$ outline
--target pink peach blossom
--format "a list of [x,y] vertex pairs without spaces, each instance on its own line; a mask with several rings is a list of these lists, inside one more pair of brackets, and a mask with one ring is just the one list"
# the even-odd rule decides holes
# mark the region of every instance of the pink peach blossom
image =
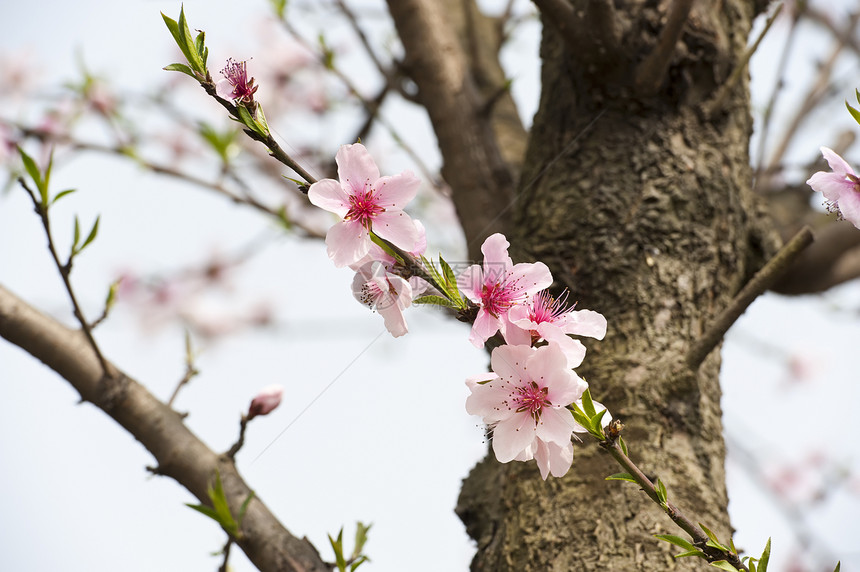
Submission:
[[418,231],[412,220],[402,209],[417,193],[421,181],[409,170],[395,176],[380,177],[379,170],[364,146],[359,144],[341,146],[336,156],[339,180],[323,179],[311,185],[308,194],[310,203],[336,214],[343,219],[328,231],[326,241],[329,256],[338,268],[356,263],[368,253],[372,243],[370,232],[407,251],[415,249],[419,239]]
[[476,347],[482,347],[487,340],[500,330],[504,333],[509,324],[508,311],[515,306],[527,303],[530,297],[552,284],[552,276],[546,265],[540,262],[514,264],[508,254],[509,244],[504,235],[497,233],[487,238],[481,248],[484,257],[483,266],[473,265],[458,277],[458,287],[469,299],[480,307],[469,338]]
[[840,217],[851,222],[855,227],[860,228],[860,179],[851,167],[843,158],[827,147],[821,147],[821,152],[831,168],[831,173],[820,171],[811,176],[806,183],[815,190],[822,193],[827,201],[828,210],[837,212]]
[[378,261],[373,261],[358,269],[352,285],[354,297],[361,303],[377,311],[383,318],[386,329],[396,338],[408,333],[408,327],[402,311],[412,304],[412,289],[409,283],[401,277],[388,272],[383,264]]
[[567,448],[576,425],[572,415],[565,407],[580,398],[588,385],[567,367],[567,358],[557,344],[551,344],[538,348],[504,345],[493,350],[491,360],[493,374],[471,377],[466,381],[471,393],[466,402],[467,413],[481,416],[492,429],[493,450],[498,460],[504,464],[522,455],[534,455],[539,447],[533,443],[538,438],[544,443],[553,443],[561,448]]
[[505,329],[504,336],[508,344],[530,344],[541,339],[557,343],[567,356],[569,367],[574,368],[580,365],[585,355],[585,346],[580,342],[569,337],[569,334],[592,337],[601,339],[606,335],[607,323],[605,317],[598,313],[590,310],[576,310],[565,307],[566,294],[557,299],[552,297],[548,291],[544,290],[534,295],[527,303],[512,307],[508,313],[508,317],[513,326]]

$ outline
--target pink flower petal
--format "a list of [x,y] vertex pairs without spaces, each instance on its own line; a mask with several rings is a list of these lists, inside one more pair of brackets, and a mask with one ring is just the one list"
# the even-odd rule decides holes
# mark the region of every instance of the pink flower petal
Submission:
[[402,210],[406,204],[415,197],[420,186],[421,182],[412,172],[407,170],[397,175],[381,177],[375,182],[374,186],[376,190],[379,204],[385,208],[390,208]]
[[500,326],[500,321],[485,310],[481,309],[479,311],[470,333],[469,341],[477,348],[482,348],[487,340],[497,332]]
[[363,189],[367,182],[374,183],[380,176],[378,168],[366,148],[360,144],[342,145],[336,155],[336,162],[338,166],[338,178],[347,189]]
[[327,233],[326,240],[328,255],[337,267],[347,266],[356,262],[367,254],[370,242],[367,230],[359,222],[343,221],[334,225]]
[[375,217],[372,229],[375,234],[382,238],[391,242],[400,248],[408,252],[414,249],[418,240],[418,230],[409,216],[401,210],[392,210],[381,213]]
[[349,197],[339,182],[332,179],[323,179],[311,185],[308,191],[308,197],[310,202],[318,207],[336,214],[342,218],[348,213],[350,207],[349,202]]
[[508,249],[510,245],[505,236],[499,233],[495,233],[487,238],[482,245],[481,250],[484,255],[484,269],[486,275],[488,267],[501,266],[501,270],[505,271],[509,269],[513,266],[512,260],[508,255]]
[[498,423],[493,431],[493,449],[498,461],[502,463],[510,462],[531,443],[535,436],[536,427],[534,421],[528,413],[519,413],[508,419]]
[[848,174],[854,174],[853,170],[847,162],[840,156],[830,149],[822,146],[820,149],[824,158],[825,158],[833,172],[843,178]]
[[829,173],[821,171],[814,174],[807,180],[807,184],[814,190],[822,193],[827,200],[834,201],[839,201],[845,192],[851,192],[854,184],[847,180],[843,177],[835,173]]

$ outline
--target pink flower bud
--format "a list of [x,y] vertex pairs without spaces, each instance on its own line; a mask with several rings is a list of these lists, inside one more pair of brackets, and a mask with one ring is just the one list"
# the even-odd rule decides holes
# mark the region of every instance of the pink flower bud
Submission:
[[259,415],[266,415],[275,409],[280,404],[283,392],[283,386],[276,384],[265,387],[252,401],[246,418],[249,420]]

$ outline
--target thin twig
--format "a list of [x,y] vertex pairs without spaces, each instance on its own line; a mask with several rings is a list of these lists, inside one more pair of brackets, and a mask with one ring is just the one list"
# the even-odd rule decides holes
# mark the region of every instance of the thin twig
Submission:
[[103,356],[93,336],[91,327],[84,316],[70,281],[70,276],[73,259],[73,254],[70,254],[69,258],[65,264],[61,263],[52,237],[48,212],[48,205],[41,202],[29,187],[24,179],[19,177],[18,182],[26,191],[32,200],[36,211],[40,216],[47,238],[50,253],[60,274],[72,304],[74,316],[80,324],[81,328],[101,367],[105,377],[111,377],[107,362]]
[[238,440],[235,442],[225,454],[229,459],[234,460],[235,456],[244,444],[245,435],[247,426],[249,420],[247,416],[243,414],[240,420],[240,432]]
[[653,51],[642,61],[634,75],[634,83],[640,93],[644,95],[652,95],[656,93],[663,81],[675,50],[677,43],[681,36],[694,0],[674,0],[669,10],[666,24]]
[[813,240],[813,234],[809,227],[805,226],[763,267],[754,276],[715,320],[704,334],[689,350],[686,356],[686,363],[692,370],[696,370],[708,355],[720,342],[727,331],[754,300],[774,285],[777,281],[802,252]]
[[186,370],[184,376],[178,383],[167,403],[168,408],[172,406],[180,390],[194,377],[199,374],[199,370],[194,365],[194,355],[189,332],[186,329],[185,336],[185,354]]
[[390,71],[385,68],[377,56],[364,31],[358,22],[357,16],[355,14],[343,0],[336,0],[336,4],[347,19],[363,46],[368,56],[373,62],[382,76],[386,77],[390,75]]
[[714,98],[703,106],[706,116],[711,116],[715,112],[721,109],[725,100],[743,76],[743,74],[752,56],[756,51],[775,20],[782,10],[784,5],[780,3],[766,22],[764,28],[755,41],[746,51],[736,66],[733,72],[726,82],[721,86]]
[[730,551],[725,551],[709,546],[709,537],[697,524],[692,521],[673,504],[667,500],[664,502],[660,500],[656,487],[651,481],[623,451],[618,441],[621,424],[616,420],[612,422],[617,428],[613,436],[608,437],[599,443],[627,472],[636,482],[651,500],[660,506],[673,522],[693,539],[693,544],[705,554],[709,562],[713,562],[724,559],[734,566],[737,570],[749,571],[736,554]]

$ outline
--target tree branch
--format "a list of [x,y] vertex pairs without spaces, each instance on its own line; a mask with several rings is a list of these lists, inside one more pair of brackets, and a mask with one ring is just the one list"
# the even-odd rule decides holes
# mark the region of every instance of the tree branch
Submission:
[[680,38],[693,4],[693,0],[674,0],[669,10],[666,24],[653,51],[640,64],[635,74],[635,86],[641,95],[654,95],[658,90],[664,79],[677,43]]
[[497,139],[490,122],[479,113],[483,105],[469,71],[467,58],[444,7],[436,0],[389,0],[388,5],[406,53],[406,66],[419,88],[420,100],[427,110],[435,131],[443,158],[442,176],[451,185],[454,202],[470,246],[470,256],[477,259],[483,238],[506,227],[505,209],[514,198],[514,181],[510,169],[502,157]]
[[[104,374],[84,335],[80,331],[72,330],[33,308],[0,285],[0,336],[25,350],[62,376],[80,393],[82,400],[90,402],[104,411],[128,431],[152,453],[158,463],[157,473],[172,477],[203,503],[210,504],[207,488],[216,471],[220,472],[227,497],[234,515],[251,492],[232,462],[212,451],[183,424],[179,414],[157,399],[140,384],[107,362],[108,376]],[[285,529],[255,494],[241,524],[241,537],[235,541],[259,569],[265,571],[318,572],[329,571],[314,547],[306,540],[296,538]]]
[[761,268],[716,319],[700,339],[689,350],[686,357],[687,364],[692,370],[696,370],[708,355],[717,345],[731,326],[757,297],[773,286],[776,282],[797,258],[800,254],[813,240],[812,230],[808,227],[803,227],[765,266]]

